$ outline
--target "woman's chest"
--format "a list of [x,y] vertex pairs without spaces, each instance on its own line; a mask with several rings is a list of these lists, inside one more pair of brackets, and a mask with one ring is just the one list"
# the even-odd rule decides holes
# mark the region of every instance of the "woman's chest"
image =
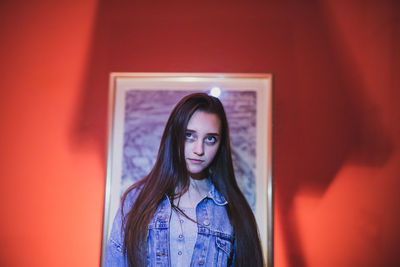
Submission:
[[147,250],[148,266],[227,266],[229,260],[232,256],[234,236],[233,229],[229,221],[225,207],[216,205],[212,203],[202,202],[191,213],[189,217],[195,217],[194,223],[182,215],[180,216],[174,213],[168,205],[160,205],[150,223],[148,229],[148,246]]

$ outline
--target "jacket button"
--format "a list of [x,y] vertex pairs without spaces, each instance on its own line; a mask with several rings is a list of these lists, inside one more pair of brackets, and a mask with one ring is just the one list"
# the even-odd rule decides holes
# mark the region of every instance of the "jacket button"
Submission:
[[204,260],[201,260],[197,263],[200,265],[204,265],[205,261],[204,263]]
[[210,224],[209,220],[204,220],[203,224],[207,226]]

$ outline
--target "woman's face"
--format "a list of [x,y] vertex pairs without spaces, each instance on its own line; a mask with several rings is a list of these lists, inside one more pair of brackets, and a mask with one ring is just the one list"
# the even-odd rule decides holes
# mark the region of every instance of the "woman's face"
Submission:
[[213,114],[202,111],[196,111],[189,120],[185,134],[186,138],[185,145],[185,159],[187,170],[190,176],[195,179],[203,179],[207,174],[203,173],[213,160],[219,148],[221,135],[221,125],[220,120],[216,114]]

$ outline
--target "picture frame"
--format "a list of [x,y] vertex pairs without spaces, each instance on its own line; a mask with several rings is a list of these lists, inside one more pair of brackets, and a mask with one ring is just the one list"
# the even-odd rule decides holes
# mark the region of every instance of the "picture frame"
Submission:
[[204,92],[218,97],[224,106],[229,124],[233,163],[238,184],[249,203],[255,215],[259,230],[265,261],[269,267],[273,266],[273,188],[272,165],[272,74],[266,73],[119,73],[110,73],[109,92],[108,137],[107,170],[106,177],[102,241],[101,266],[104,261],[109,235],[115,215],[120,205],[122,195],[127,188],[135,182],[147,175],[155,161],[161,136],[170,113],[175,105],[183,96],[195,92]]

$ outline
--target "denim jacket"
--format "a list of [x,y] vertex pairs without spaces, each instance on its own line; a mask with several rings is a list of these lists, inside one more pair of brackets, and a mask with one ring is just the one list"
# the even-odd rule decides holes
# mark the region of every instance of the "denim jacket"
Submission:
[[[233,228],[230,224],[225,206],[227,202],[223,196],[218,192],[213,184],[211,184],[210,190],[205,198],[196,206],[196,213],[198,225],[197,239],[194,248],[190,266],[202,266],[204,267],[213,266],[217,267],[228,266],[228,262],[232,262],[234,247],[234,235]],[[159,205],[153,217],[148,225],[147,246],[147,262],[150,267],[157,266],[170,267],[169,235],[169,226],[171,215],[171,203],[166,196]],[[122,228],[121,212],[119,209],[114,221],[108,244],[105,262],[105,267],[115,267],[128,266],[126,257],[123,254],[123,237],[124,233]],[[124,210],[130,210],[136,198],[136,194],[133,189],[128,195],[124,204]]]

